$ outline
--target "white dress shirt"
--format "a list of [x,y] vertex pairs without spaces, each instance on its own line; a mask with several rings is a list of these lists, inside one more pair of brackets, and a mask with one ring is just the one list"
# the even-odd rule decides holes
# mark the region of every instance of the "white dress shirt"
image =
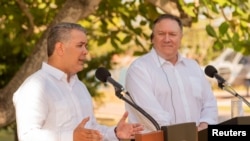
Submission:
[[[190,122],[195,122],[197,126],[201,122],[206,122],[209,124],[216,124],[218,117],[217,102],[210,85],[204,74],[204,73],[196,61],[183,57],[179,55],[177,63],[174,65],[160,57],[153,48],[150,52],[139,58],[132,63],[129,68],[126,77],[126,83],[125,85],[126,89],[131,96],[134,102],[138,105],[156,120],[160,126],[164,126],[181,123]],[[145,132],[156,130],[152,123],[131,106],[125,103],[126,110],[129,112],[129,122],[138,122],[144,124],[146,129]]]
[[73,131],[83,119],[83,118],[90,117],[90,119],[84,127],[99,130],[104,136],[104,140],[111,141],[116,141],[117,139],[114,132],[114,127],[110,127],[104,126],[97,124],[93,111],[92,99],[85,85],[78,79],[77,75],[75,75],[70,78],[70,82],[67,82],[67,77],[65,73],[51,66],[44,62],[41,69],[26,79],[20,87],[14,94],[13,101],[15,106],[16,112],[16,118],[18,135],[19,141],[73,141]]

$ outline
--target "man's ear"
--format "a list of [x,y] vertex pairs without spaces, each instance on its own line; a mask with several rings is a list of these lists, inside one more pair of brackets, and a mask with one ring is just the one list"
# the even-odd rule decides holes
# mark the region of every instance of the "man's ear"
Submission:
[[57,42],[55,46],[55,53],[60,56],[62,56],[64,54],[64,50],[63,43],[61,42]]

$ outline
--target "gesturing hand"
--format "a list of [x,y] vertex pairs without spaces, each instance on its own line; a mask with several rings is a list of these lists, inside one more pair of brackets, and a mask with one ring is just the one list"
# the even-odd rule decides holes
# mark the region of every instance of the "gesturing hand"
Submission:
[[125,112],[124,114],[118,123],[116,129],[116,136],[120,139],[133,139],[135,138],[135,134],[139,133],[141,133],[139,132],[143,130],[143,125],[137,123],[133,124],[126,123],[126,120],[128,116],[128,112]]
[[205,122],[201,122],[197,128],[198,128],[198,131],[204,130],[204,129],[208,128],[208,124]]
[[88,117],[84,119],[83,119],[81,123],[74,129],[73,136],[73,141],[100,141],[102,140],[102,136],[99,131],[90,129],[87,129],[84,127],[87,122],[89,121],[89,117]]

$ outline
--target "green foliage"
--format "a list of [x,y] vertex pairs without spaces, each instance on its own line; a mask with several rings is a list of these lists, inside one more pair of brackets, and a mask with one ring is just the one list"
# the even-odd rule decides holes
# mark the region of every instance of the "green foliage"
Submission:
[[[200,8],[200,13],[210,19],[214,20],[214,21],[211,21],[211,23],[207,25],[206,30],[209,36],[213,37],[215,39],[214,46],[215,49],[222,49],[228,47],[233,48],[233,49],[246,55],[250,55],[250,48],[249,44],[250,40],[250,24],[249,26],[250,14],[249,10],[250,8],[250,1],[248,0],[215,0],[211,1],[207,0],[201,0],[200,3],[199,10]],[[220,18],[223,17],[223,22],[220,23],[219,26],[213,26],[211,25],[215,24],[215,20]]]
[[[206,27],[207,34],[214,38],[214,44],[213,46],[215,50],[221,50],[228,47],[233,49],[246,55],[250,55],[250,48],[249,44],[250,40],[249,35],[250,37],[250,24],[249,26],[250,14],[249,10],[250,8],[250,0],[206,0],[194,1],[197,3],[185,3],[184,0],[179,0],[180,5],[181,4],[182,8],[189,16],[194,17],[194,21],[198,21],[196,17],[205,17],[209,22]],[[217,21],[221,21],[220,23]]]
[[[106,0],[102,0],[96,13],[87,20],[88,21],[95,21],[94,24],[87,24],[84,18],[83,25],[91,31],[90,36],[95,38],[98,46],[101,48],[107,44],[111,45],[115,50],[123,46],[123,50],[127,49],[126,45],[130,44],[134,44],[138,49],[138,46],[145,47],[140,44],[133,43],[134,39],[135,41],[137,37],[142,37],[146,40],[150,39],[149,38],[149,33],[144,33],[143,28],[147,28],[151,24],[152,20],[148,21],[148,19],[155,19],[158,14],[155,7],[149,4],[141,4],[135,1],[118,1]],[[148,50],[143,50],[146,51]]]
[[[0,36],[1,40],[0,41],[0,88],[4,87],[7,84],[22,65],[27,57],[32,53],[34,46],[40,37],[42,33],[46,28],[46,27],[53,19],[55,15],[58,10],[56,7],[61,8],[60,7],[64,0],[50,1],[41,1],[27,0],[21,1],[9,0],[1,0],[0,3],[0,31],[1,29]],[[57,7],[52,6],[54,5]]]
[[198,9],[195,8],[195,4],[193,3],[187,3],[183,0],[179,0],[179,2],[182,7],[182,8],[185,12],[186,13],[190,16],[196,19],[197,15],[198,14],[196,10]]
[[13,122],[8,125],[4,127],[0,128],[0,137],[1,141],[15,141],[16,135],[15,130],[16,132],[16,122]]

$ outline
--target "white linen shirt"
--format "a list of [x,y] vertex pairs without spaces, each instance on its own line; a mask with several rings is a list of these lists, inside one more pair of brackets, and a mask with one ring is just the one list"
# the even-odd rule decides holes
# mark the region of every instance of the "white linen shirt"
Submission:
[[[134,61],[130,66],[127,73],[125,87],[135,103],[144,110],[156,120],[160,126],[164,126],[181,123],[190,122],[195,122],[197,126],[201,122],[206,122],[209,124],[216,124],[218,117],[217,102],[213,93],[211,87],[202,70],[196,61],[178,55],[178,62],[174,65],[158,56],[154,48],[148,53]],[[129,122],[139,122],[145,125],[145,132],[156,130],[152,123],[141,114],[128,104],[125,104],[125,108],[129,113]]]
[[70,78],[70,82],[67,82],[67,75],[63,72],[51,66],[44,62],[41,69],[26,79],[24,82],[14,94],[13,99],[14,104],[16,111],[16,118],[18,135],[19,141],[73,141],[73,131],[83,119],[83,118],[90,117],[90,119],[84,127],[99,130],[104,136],[104,140],[110,141],[114,141],[118,140],[115,135],[114,131],[114,127],[110,127],[104,126],[97,124],[93,111],[92,99],[85,85],[78,79],[77,75],[75,75]]

